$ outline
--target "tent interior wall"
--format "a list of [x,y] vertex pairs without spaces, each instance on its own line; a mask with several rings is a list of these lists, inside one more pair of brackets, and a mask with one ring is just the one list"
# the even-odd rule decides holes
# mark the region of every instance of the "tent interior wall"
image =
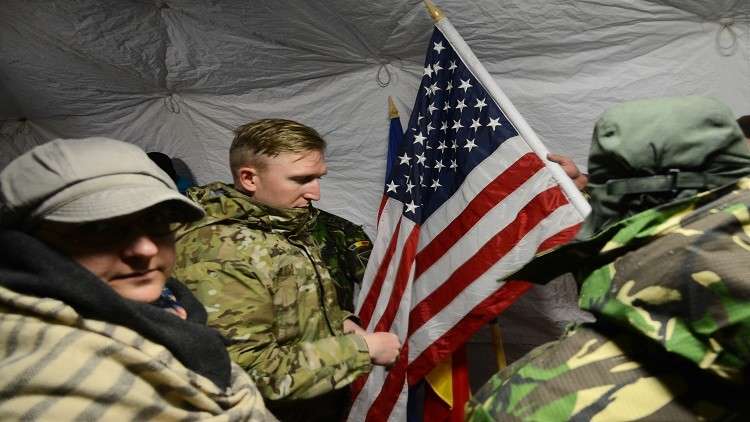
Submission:
[[[28,149],[49,139],[106,136],[135,143],[149,151],[160,151],[184,161],[199,183],[231,179],[226,160],[233,127],[261,117],[293,118],[317,129],[328,142],[329,173],[323,180],[320,207],[364,225],[371,236],[375,233],[375,216],[382,189],[388,128],[387,96],[393,96],[406,126],[422,74],[424,55],[433,26],[421,0],[383,0],[362,3],[350,0],[221,0],[79,0],[73,1],[1,0],[0,5],[0,168]],[[630,99],[694,94],[715,96],[729,105],[738,116],[750,113],[750,2],[741,0],[440,0],[436,2],[550,150],[570,156],[584,169],[594,121],[608,106]],[[575,306],[575,287],[571,280],[563,280],[534,290],[502,316],[506,347],[511,358],[557,335],[564,323],[581,317]],[[476,341],[482,351],[488,340],[480,335]]]

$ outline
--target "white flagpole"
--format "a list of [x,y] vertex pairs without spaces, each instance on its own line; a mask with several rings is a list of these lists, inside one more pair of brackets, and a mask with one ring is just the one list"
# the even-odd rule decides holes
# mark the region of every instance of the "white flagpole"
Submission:
[[590,213],[591,207],[572,181],[558,164],[547,160],[548,150],[530,126],[497,84],[495,80],[489,73],[473,53],[469,47],[444,14],[429,0],[424,0],[427,9],[434,21],[435,26],[439,29],[475,77],[479,81],[502,110],[521,136],[531,148],[545,163],[569,200],[584,219]]

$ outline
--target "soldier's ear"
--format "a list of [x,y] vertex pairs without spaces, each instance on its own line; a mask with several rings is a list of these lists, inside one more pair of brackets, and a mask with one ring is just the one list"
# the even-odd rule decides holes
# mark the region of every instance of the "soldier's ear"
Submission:
[[251,195],[257,190],[257,180],[258,174],[257,169],[253,166],[245,166],[237,168],[235,176],[235,187],[244,192]]

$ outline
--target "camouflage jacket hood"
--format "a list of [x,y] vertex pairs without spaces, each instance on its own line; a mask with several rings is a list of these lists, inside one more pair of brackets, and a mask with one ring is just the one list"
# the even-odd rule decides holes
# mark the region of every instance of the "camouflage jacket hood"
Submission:
[[315,224],[318,215],[320,211],[311,206],[307,208],[290,208],[286,209],[270,207],[255,202],[247,195],[222,182],[215,182],[204,186],[191,188],[187,193],[188,197],[203,207],[206,213],[206,217],[186,228],[181,234],[217,223],[239,223],[249,227],[293,237],[311,231]]
[[587,240],[570,243],[540,257],[514,277],[539,281],[551,279],[557,274],[572,272],[580,283],[580,307],[595,314],[598,322],[626,328],[631,332],[658,342],[666,351],[677,354],[723,378],[739,380],[750,359],[750,285],[746,275],[746,265],[750,248],[750,179],[746,178],[720,188],[647,210],[611,225]]

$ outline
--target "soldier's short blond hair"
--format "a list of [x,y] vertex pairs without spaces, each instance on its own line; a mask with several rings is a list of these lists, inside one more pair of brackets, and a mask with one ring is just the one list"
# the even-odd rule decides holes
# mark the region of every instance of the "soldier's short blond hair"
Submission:
[[295,121],[283,119],[262,119],[239,126],[234,132],[235,136],[230,148],[230,166],[233,175],[239,167],[250,164],[260,167],[264,165],[261,156],[274,157],[286,152],[295,153],[310,151],[325,151],[326,143],[314,129]]

